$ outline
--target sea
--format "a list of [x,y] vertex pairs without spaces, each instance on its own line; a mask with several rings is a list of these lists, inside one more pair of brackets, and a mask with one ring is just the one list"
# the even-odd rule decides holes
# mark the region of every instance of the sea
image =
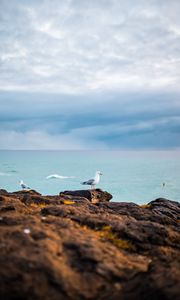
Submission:
[[[180,201],[180,152],[176,151],[41,151],[17,150],[13,151],[0,150],[0,188],[5,189],[10,192],[20,190],[19,180],[23,180],[28,186],[44,195],[56,195],[65,190],[72,190],[85,189],[90,188],[81,184],[81,182],[92,178],[98,169],[103,174],[97,188],[105,190],[113,195],[113,201],[126,202],[133,202],[139,204],[144,204],[161,197],[177,201]],[[62,178],[47,179],[47,175],[58,174]]]

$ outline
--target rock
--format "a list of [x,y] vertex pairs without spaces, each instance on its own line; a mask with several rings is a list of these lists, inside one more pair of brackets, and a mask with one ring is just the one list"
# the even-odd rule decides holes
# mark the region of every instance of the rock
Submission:
[[10,194],[13,195],[17,195],[21,196],[28,195],[42,195],[40,193],[34,190],[19,190],[21,191],[17,191]]
[[4,189],[0,189],[0,195],[9,195],[9,193]]
[[22,198],[22,202],[28,205],[33,204],[39,205],[43,205],[44,203],[44,205],[51,204],[51,200],[46,197],[40,196],[38,195],[24,194]]
[[109,202],[110,198],[109,194],[100,190],[82,191],[65,192],[55,196],[43,196],[36,192],[26,192],[22,191],[17,193],[0,192],[0,299],[9,300],[42,300],[75,300],[91,300],[95,299],[108,300],[144,300],[179,299],[180,281],[180,225],[179,221],[180,211],[180,204],[166,199],[157,199],[145,205],[140,206],[136,204],[123,202]]
[[100,189],[95,189],[91,190],[83,190],[69,191],[65,191],[60,193],[61,196],[66,195],[73,197],[80,197],[88,199],[90,202],[94,203],[107,202],[111,200],[112,199],[112,195],[109,193]]

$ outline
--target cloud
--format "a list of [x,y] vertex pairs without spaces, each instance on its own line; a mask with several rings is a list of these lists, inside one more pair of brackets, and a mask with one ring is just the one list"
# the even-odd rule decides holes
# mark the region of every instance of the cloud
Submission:
[[143,94],[125,93],[103,94],[94,94],[86,98],[82,97],[74,98],[74,96],[18,93],[3,93],[1,96],[4,100],[0,102],[0,110],[1,148],[43,149],[91,149],[106,148],[104,149],[119,148],[171,148],[176,148],[180,146],[179,140],[180,124],[180,106],[179,97],[177,93],[162,94],[152,93],[148,92]]
[[103,142],[95,142],[88,138],[87,140],[85,139],[76,138],[74,135],[69,134],[53,135],[46,132],[40,131],[32,131],[20,132],[7,130],[5,131],[0,131],[1,149],[10,150],[12,149],[17,150],[69,150],[67,149],[80,150],[93,149],[94,147],[100,149],[105,149],[106,147]]
[[[85,126],[82,119],[79,123],[78,127],[71,126],[67,124],[62,124],[58,122],[53,123],[52,121],[45,125],[40,122],[40,126],[37,126],[37,122],[33,128],[34,119],[31,125],[29,127],[29,122],[15,121],[10,124],[3,125],[4,129],[0,131],[1,149],[29,149],[36,150],[40,149],[53,150],[79,149],[83,150],[88,149],[126,149],[130,148],[137,149],[179,149],[180,147],[179,131],[180,127],[180,117],[169,116],[169,117],[153,118],[152,116],[147,120],[142,120],[136,119],[115,121],[112,119],[104,124],[99,123],[96,121],[94,125]],[[28,125],[23,131],[21,126]],[[13,124],[16,125],[14,130],[12,130]],[[59,129],[55,128],[59,125]]]
[[1,131],[0,148],[45,149],[49,147],[57,149],[73,148],[77,149],[98,148],[116,148],[127,147],[132,148],[155,147],[160,148],[179,147],[180,83],[180,21],[179,17],[180,11],[179,0],[170,1],[166,0],[153,1],[137,0],[102,0],[96,1],[76,0],[52,0],[34,1],[16,0],[10,1],[0,0],[0,40],[0,125]]
[[180,61],[179,53],[180,41],[179,6],[178,1],[158,1],[149,3],[145,1],[128,1],[113,0],[109,1],[48,1],[17,1],[9,2],[1,0],[1,38],[2,42],[0,51],[1,69],[0,89],[3,90],[56,92],[71,94],[87,93],[93,90],[131,89],[162,88],[179,89]]

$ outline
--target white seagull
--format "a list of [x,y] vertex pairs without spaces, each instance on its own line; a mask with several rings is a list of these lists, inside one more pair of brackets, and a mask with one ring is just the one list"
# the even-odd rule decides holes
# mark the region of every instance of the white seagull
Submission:
[[90,185],[92,190],[93,189],[94,189],[99,182],[100,180],[100,175],[101,175],[103,174],[99,171],[96,171],[95,176],[93,179],[90,179],[86,181],[82,182],[81,183],[81,184],[86,185]]
[[23,181],[24,180],[20,180],[19,183],[22,189],[25,190],[29,190],[31,188],[27,186]]

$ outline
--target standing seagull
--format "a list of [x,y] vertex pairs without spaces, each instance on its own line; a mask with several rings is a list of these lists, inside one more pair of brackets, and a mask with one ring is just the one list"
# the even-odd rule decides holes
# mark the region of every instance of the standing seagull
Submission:
[[81,183],[81,184],[86,185],[91,185],[91,189],[94,189],[97,184],[99,183],[100,179],[100,175],[101,175],[103,174],[99,171],[96,171],[95,176],[93,179],[90,179],[86,181],[82,182]]
[[19,183],[22,189],[25,190],[29,189],[31,188],[27,186],[23,181],[24,180],[20,180]]

